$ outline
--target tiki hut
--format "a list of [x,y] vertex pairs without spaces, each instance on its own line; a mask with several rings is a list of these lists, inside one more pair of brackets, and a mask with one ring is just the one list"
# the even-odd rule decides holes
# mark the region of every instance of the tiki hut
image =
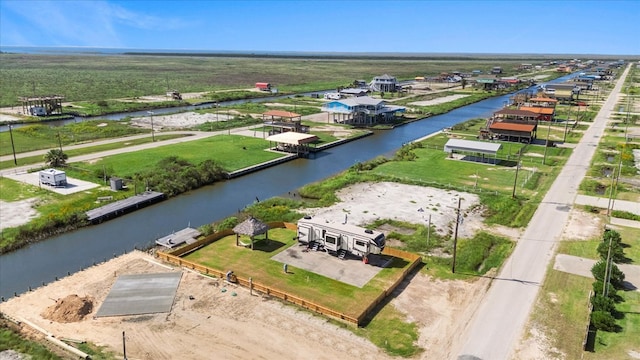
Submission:
[[[252,251],[254,248],[254,236],[262,234],[266,234],[266,238],[268,241],[268,225],[253,217],[249,217],[248,219],[239,224],[232,229],[236,234],[236,246],[239,246],[241,244],[239,240],[240,235],[244,235],[249,236],[250,240],[250,244]],[[248,246],[249,244],[242,243],[243,246]]]

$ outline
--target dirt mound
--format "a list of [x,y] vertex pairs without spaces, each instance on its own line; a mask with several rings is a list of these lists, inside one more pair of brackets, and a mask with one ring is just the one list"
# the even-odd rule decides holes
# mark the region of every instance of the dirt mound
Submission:
[[74,294],[75,295],[70,295],[62,299],[57,300],[55,304],[49,307],[42,313],[42,317],[60,323],[66,323],[77,322],[82,320],[93,311],[93,299],[90,297],[84,297],[82,298]]

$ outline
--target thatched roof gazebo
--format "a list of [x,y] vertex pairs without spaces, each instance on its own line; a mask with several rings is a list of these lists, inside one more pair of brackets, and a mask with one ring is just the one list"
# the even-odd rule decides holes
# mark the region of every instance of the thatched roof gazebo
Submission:
[[[254,236],[262,234],[266,234],[266,240],[268,240],[268,225],[253,217],[249,217],[248,219],[239,224],[232,229],[236,234],[236,246],[240,245],[239,239],[240,235],[244,235],[249,236],[251,241],[250,245],[252,250],[254,249]],[[250,244],[242,244],[244,247]]]

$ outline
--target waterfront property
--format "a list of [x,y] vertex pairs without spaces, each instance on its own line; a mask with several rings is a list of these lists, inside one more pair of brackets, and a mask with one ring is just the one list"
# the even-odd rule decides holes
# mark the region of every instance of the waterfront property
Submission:
[[333,119],[333,122],[355,125],[373,125],[379,123],[392,122],[395,118],[397,113],[401,113],[405,111],[405,107],[390,105],[385,104],[383,100],[365,96],[364,96],[328,102],[322,106],[322,111],[328,113],[329,119]]
[[536,119],[540,121],[552,121],[555,115],[555,109],[551,107],[521,106],[519,110],[532,112],[538,115]]
[[488,128],[489,137],[493,139],[503,139],[509,141],[515,140],[519,142],[525,141],[529,143],[536,138],[537,128],[536,124],[501,122],[495,122],[490,124]]
[[311,144],[319,140],[319,138],[315,135],[300,133],[292,131],[285,132],[272,135],[265,139],[276,144],[274,149],[280,151],[295,153],[300,156],[307,155],[311,150]]
[[270,110],[262,114],[264,125],[271,126],[269,133],[271,135],[290,131],[308,133],[310,127],[301,125],[301,115],[293,112],[278,110]]
[[393,92],[397,91],[399,86],[398,82],[396,78],[387,74],[383,74],[385,75],[374,77],[369,86],[372,91],[379,92]]

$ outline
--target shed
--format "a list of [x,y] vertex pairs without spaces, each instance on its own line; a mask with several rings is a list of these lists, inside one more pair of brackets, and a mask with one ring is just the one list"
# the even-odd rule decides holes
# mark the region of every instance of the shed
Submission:
[[463,153],[467,153],[482,154],[482,160],[484,163],[485,155],[493,155],[495,164],[495,157],[497,156],[497,152],[501,147],[501,143],[496,143],[459,139],[449,139],[444,147],[444,151],[452,155],[457,152]]
[[250,237],[250,244],[252,251],[254,248],[254,237],[261,234],[266,234],[266,239],[268,242],[268,225],[253,217],[249,217],[248,219],[239,224],[232,229],[236,234],[236,246],[239,246],[241,244],[245,246],[250,245],[248,244],[240,243],[239,239],[240,235],[245,235]]

